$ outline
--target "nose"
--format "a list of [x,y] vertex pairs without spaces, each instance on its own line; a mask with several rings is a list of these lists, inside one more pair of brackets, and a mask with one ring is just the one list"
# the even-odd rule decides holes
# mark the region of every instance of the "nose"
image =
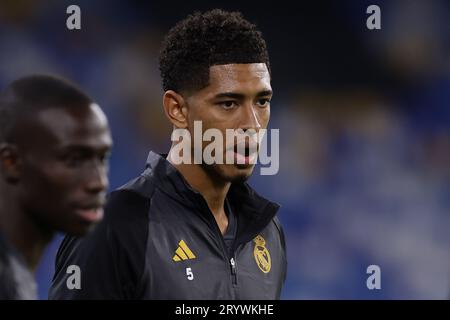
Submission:
[[87,177],[86,178],[85,189],[88,193],[97,194],[105,191],[108,187],[109,182],[107,174],[107,169],[105,165],[100,163],[97,163],[90,168],[92,169],[86,172]]
[[261,128],[260,119],[259,119],[257,111],[255,109],[256,107],[251,103],[247,103],[243,109],[242,107],[242,112],[241,116],[242,122],[240,128],[246,131],[250,129],[254,129],[257,133]]

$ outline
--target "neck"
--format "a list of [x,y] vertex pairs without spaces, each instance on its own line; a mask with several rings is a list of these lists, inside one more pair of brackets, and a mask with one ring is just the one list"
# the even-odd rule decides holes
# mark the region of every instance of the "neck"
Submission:
[[228,225],[228,219],[225,212],[224,205],[227,193],[231,185],[231,182],[220,179],[206,171],[201,165],[191,164],[174,164],[171,156],[172,148],[168,154],[167,159],[183,176],[190,186],[199,192],[203,196],[217,223],[223,235]]
[[[35,272],[46,245],[51,241],[53,235],[54,234],[39,227],[37,223],[32,220],[20,206],[17,201],[13,201],[17,199],[8,192],[1,192],[6,197],[0,197],[0,231],[10,244],[14,246],[16,250],[22,254],[29,269],[33,272]],[[5,188],[0,188],[1,191],[5,191]]]

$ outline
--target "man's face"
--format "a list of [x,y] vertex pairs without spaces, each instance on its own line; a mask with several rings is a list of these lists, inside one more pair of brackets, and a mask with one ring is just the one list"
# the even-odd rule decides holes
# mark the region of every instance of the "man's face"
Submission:
[[[224,138],[223,158],[225,163],[227,152],[233,152],[234,164],[217,164],[209,165],[203,164],[204,168],[225,181],[234,182],[246,180],[251,174],[255,163],[249,163],[249,155],[237,152],[236,145],[243,141],[225,141],[226,135],[226,129],[240,129],[245,130],[252,129],[256,132],[267,127],[270,116],[270,101],[272,97],[272,89],[270,83],[270,75],[265,63],[253,63],[251,64],[238,64],[218,65],[210,67],[210,80],[208,86],[192,94],[186,99],[188,106],[188,128],[192,137],[194,130],[194,121],[201,120],[203,132],[211,128],[215,128],[221,131]],[[237,158],[244,159],[245,164],[237,164]],[[210,142],[203,142],[204,147]],[[246,145],[249,146],[248,139]]]
[[108,185],[108,158],[112,143],[111,137],[106,117],[97,105],[93,104],[89,106],[76,107],[48,108],[38,111],[33,119],[25,119],[18,136],[18,142],[19,154],[22,161],[19,185],[20,191],[20,204],[34,221],[50,231],[56,230],[75,235],[83,235],[89,230],[91,226],[102,219],[106,192]]

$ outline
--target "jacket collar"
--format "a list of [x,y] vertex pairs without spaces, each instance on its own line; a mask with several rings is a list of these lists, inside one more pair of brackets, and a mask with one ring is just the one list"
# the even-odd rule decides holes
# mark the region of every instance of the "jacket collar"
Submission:
[[[237,242],[246,242],[252,239],[274,218],[280,206],[276,203],[270,201],[261,196],[246,183],[233,183],[227,195],[230,205],[238,220]],[[143,175],[153,175],[158,181],[158,186],[169,196],[175,200],[179,201],[201,213],[205,216],[206,214],[204,205],[206,202],[201,194],[190,186],[179,171],[166,159],[166,155],[160,155],[152,151],[148,155],[146,169]]]

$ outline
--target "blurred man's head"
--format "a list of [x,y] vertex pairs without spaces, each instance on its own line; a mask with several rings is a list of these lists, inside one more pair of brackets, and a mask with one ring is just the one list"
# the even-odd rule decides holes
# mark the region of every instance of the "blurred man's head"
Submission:
[[49,76],[37,75],[19,79],[10,84],[0,97],[0,187],[9,197],[6,201],[17,201],[20,208],[28,217],[41,228],[50,232],[60,231],[75,235],[81,235],[87,232],[92,225],[102,219],[106,191],[108,184],[108,157],[112,143],[108,122],[100,107],[92,102],[90,98],[74,85],[64,80]]
[[[225,129],[252,129],[256,132],[267,127],[270,115],[270,102],[272,94],[269,58],[265,42],[260,32],[238,12],[227,12],[218,9],[203,13],[196,13],[187,17],[170,30],[165,40],[160,57],[160,67],[164,92],[164,107],[167,116],[175,128],[187,129],[193,137],[194,121],[202,121],[203,132],[211,128],[219,129],[226,138]],[[224,164],[202,165],[207,171],[223,180],[232,182],[245,180],[251,175],[254,166],[249,160],[248,149],[242,155],[235,151],[236,143],[229,140],[227,146],[224,140],[224,154],[231,151],[235,159],[244,159],[245,164]],[[208,143],[202,143],[204,148]]]

